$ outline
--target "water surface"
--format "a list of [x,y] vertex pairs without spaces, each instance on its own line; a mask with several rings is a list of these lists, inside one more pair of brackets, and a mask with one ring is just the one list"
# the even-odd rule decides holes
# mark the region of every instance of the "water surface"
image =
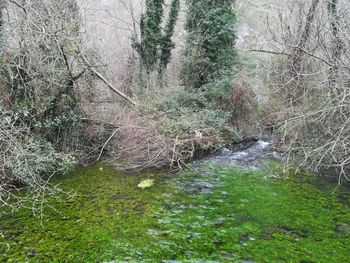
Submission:
[[[123,175],[105,165],[81,168],[76,173],[56,179],[66,191],[75,191],[75,198],[62,197],[60,202],[53,198],[49,203],[53,208],[46,208],[42,223],[27,210],[11,213],[3,209],[0,215],[0,257],[2,262],[328,262],[350,262],[350,209],[348,205],[348,191],[330,182],[320,183],[316,177],[304,175],[283,174],[276,164],[271,164],[269,169],[265,172],[255,169],[245,169],[208,162],[195,165],[193,169],[177,175],[168,175],[164,173],[147,173],[136,175]],[[151,188],[142,190],[137,187],[140,180],[155,177],[155,185]]]

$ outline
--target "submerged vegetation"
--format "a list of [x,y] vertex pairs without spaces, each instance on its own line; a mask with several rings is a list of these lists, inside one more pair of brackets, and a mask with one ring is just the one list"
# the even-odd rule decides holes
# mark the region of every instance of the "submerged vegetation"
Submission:
[[[341,187],[335,192],[331,189],[318,190],[309,178],[299,174],[297,183],[293,176],[286,180],[268,178],[269,173],[245,171],[214,165],[202,165],[192,171],[185,172],[174,178],[161,173],[146,173],[138,175],[121,175],[108,166],[97,166],[79,169],[75,174],[57,178],[62,188],[75,194],[74,199],[64,199],[50,198],[48,203],[56,209],[48,210],[41,222],[30,216],[30,211],[24,210],[9,215],[3,211],[0,217],[0,225],[2,234],[0,252],[6,262],[51,262],[55,261],[92,262],[114,261],[119,262],[166,262],[172,260],[178,262],[241,262],[245,261],[262,262],[299,261],[320,262],[345,262],[349,261],[350,209],[336,198],[341,191]],[[142,190],[136,186],[141,180],[155,177],[155,186]]]

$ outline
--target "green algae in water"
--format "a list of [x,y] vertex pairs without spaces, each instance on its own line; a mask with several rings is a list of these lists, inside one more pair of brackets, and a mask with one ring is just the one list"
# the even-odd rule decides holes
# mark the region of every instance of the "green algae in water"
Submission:
[[[212,176],[207,175],[211,181],[218,186],[212,193],[199,195],[192,192],[197,189],[190,189],[190,194],[182,196],[176,204],[184,209],[178,215],[168,214],[168,220],[182,226],[174,229],[179,240],[188,240],[187,245],[190,254],[193,247],[203,250],[200,258],[204,257],[208,260],[216,260],[220,262],[241,262],[247,259],[258,262],[350,262],[350,233],[338,231],[341,223],[344,227],[350,225],[350,210],[342,204],[329,192],[321,192],[310,184],[268,179],[265,173],[237,171],[228,168],[218,167],[211,170]],[[203,180],[203,175],[194,173],[190,178],[184,178],[185,184],[197,177],[195,180]],[[220,252],[226,255],[226,259],[220,256]],[[181,231],[181,229],[190,229],[190,231]],[[227,258],[229,254],[233,258]]]
[[285,181],[267,178],[266,174],[259,172],[244,172],[225,167],[207,166],[191,172],[184,173],[171,179],[158,175],[155,187],[143,190],[136,186],[145,176],[123,176],[106,166],[101,172],[98,167],[83,168],[70,177],[60,179],[63,189],[76,189],[77,196],[73,201],[67,200],[62,203],[52,203],[58,211],[48,210],[42,225],[26,210],[0,221],[0,231],[4,236],[0,242],[8,243],[10,247],[2,246],[0,252],[5,262],[105,262],[111,261],[118,262],[240,262],[247,260],[259,262],[350,262],[350,235],[346,228],[350,223],[350,212],[348,207],[341,203],[332,193],[331,189],[321,191],[308,182]]
[[159,208],[159,197],[166,188],[162,186],[162,179],[156,180],[159,189],[155,187],[151,190],[142,190],[136,187],[143,175],[135,176],[129,176],[121,175],[109,167],[94,166],[80,169],[76,174],[62,178],[58,181],[64,190],[77,192],[74,200],[64,200],[60,202],[53,200],[49,203],[56,210],[46,209],[42,226],[40,221],[32,216],[31,211],[24,210],[12,215],[9,219],[0,221],[0,255],[1,260],[9,262],[97,262],[110,260],[115,257],[109,252],[116,241],[127,242],[145,235],[147,225],[154,220],[149,216]]

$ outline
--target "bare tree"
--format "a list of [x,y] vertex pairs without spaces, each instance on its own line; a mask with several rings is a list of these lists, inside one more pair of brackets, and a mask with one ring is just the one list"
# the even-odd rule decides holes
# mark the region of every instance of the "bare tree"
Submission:
[[294,91],[295,89],[295,94],[293,100],[294,102],[301,98],[303,94],[302,77],[303,71],[302,67],[303,65],[302,61],[304,56],[305,49],[311,37],[313,26],[313,24],[317,10],[320,0],[312,0],[311,5],[308,12],[306,17],[304,26],[300,25],[298,26],[303,27],[301,36],[297,44],[292,56],[292,62],[291,60],[293,82],[292,84]]
[[310,0],[297,3],[291,8],[284,10],[278,9],[278,27],[269,23],[272,37],[269,47],[259,50],[268,53],[275,62],[268,72],[269,78],[269,84],[275,89],[271,99],[277,102],[279,113],[274,113],[275,123],[282,126],[282,142],[286,147],[286,151],[290,154],[295,153],[302,154],[305,158],[302,165],[315,170],[330,168],[337,169],[342,178],[348,178],[350,167],[350,132],[349,128],[350,116],[350,71],[349,62],[350,6],[347,0],[330,0],[324,1]]

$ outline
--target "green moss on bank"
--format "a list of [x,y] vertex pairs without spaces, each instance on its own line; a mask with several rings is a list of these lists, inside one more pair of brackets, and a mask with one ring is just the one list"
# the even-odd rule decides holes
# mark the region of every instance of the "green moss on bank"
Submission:
[[350,209],[339,201],[331,189],[320,190],[306,180],[299,182],[293,180],[285,181],[268,178],[265,173],[240,171],[225,167],[208,166],[170,178],[158,175],[152,188],[142,190],[136,187],[138,183],[151,175],[124,176],[105,166],[101,172],[98,166],[80,169],[76,174],[59,179],[64,189],[76,189],[77,197],[73,200],[66,200],[62,203],[52,202],[57,211],[48,210],[42,225],[27,211],[22,211],[9,218],[3,217],[0,221],[1,242],[8,243],[9,247],[1,246],[0,251],[1,259],[6,262],[100,262],[113,260],[117,262],[165,262],[170,259],[179,262],[242,262],[246,260],[257,262],[350,262],[350,234],[348,230],[350,223]]

